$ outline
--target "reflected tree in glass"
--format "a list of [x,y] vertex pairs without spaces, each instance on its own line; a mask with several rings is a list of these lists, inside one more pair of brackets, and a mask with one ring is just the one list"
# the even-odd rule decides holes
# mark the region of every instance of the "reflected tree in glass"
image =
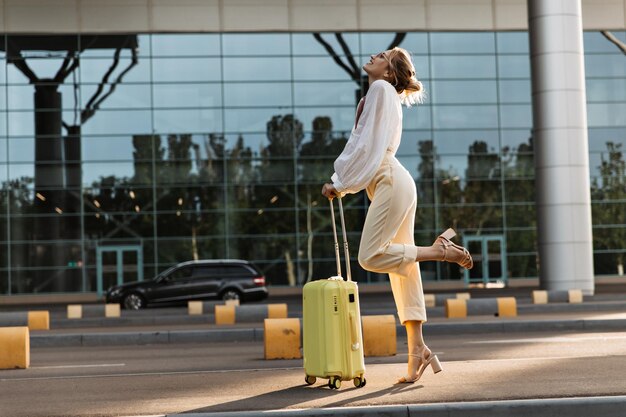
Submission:
[[595,226],[593,236],[595,249],[614,251],[611,257],[615,263],[609,266],[602,263],[596,266],[597,272],[624,274],[624,262],[626,254],[623,250],[626,246],[626,211],[623,203],[626,199],[626,162],[623,155],[621,143],[606,142],[607,152],[602,155],[601,165],[599,167],[600,179],[595,177],[591,185],[593,216]]
[[[335,37],[341,48],[341,52],[336,51],[322,36],[320,33],[314,33],[313,36],[324,48],[337,65],[343,69],[358,86],[355,92],[355,103],[358,103],[362,97],[366,95],[369,87],[368,76],[363,74],[361,65],[356,62],[355,57],[359,55],[351,51],[342,34],[343,33],[336,32]],[[400,45],[406,36],[405,32],[396,33],[394,38],[386,49],[388,50]],[[341,59],[343,54],[345,61]]]

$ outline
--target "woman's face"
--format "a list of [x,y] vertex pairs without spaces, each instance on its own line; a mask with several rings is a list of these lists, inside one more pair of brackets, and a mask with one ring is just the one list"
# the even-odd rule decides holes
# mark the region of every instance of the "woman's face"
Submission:
[[389,63],[388,56],[390,51],[388,50],[379,53],[375,55],[371,55],[371,59],[363,67],[364,71],[368,74],[370,78],[375,79],[385,79],[388,75],[389,67]]

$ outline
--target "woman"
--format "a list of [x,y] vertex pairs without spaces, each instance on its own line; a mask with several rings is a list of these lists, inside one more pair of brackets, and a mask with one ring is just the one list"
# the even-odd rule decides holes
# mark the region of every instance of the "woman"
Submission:
[[409,106],[423,101],[423,86],[416,78],[414,66],[407,50],[397,47],[372,56],[363,67],[369,78],[369,91],[357,107],[356,121],[350,137],[343,151],[334,163],[335,172],[331,178],[332,183],[323,184],[322,194],[329,199],[349,193],[357,193],[365,188],[371,203],[365,221],[359,249],[359,263],[366,270],[381,273],[388,273],[400,320],[407,330],[408,356],[407,375],[399,379],[398,383],[412,383],[418,380],[429,364],[435,373],[441,371],[439,360],[424,343],[421,326],[426,320],[426,312],[418,261],[450,261],[468,269],[473,266],[472,258],[466,249],[449,241],[456,234],[452,229],[448,229],[436,239],[431,247],[415,247],[413,232],[417,198],[414,179],[395,157],[401,139],[402,127],[402,104]]

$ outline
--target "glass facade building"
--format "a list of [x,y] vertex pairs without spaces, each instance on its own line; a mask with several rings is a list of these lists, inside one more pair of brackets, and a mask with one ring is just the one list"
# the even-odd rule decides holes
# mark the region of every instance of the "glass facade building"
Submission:
[[[530,71],[527,32],[416,32],[410,33],[352,32],[348,33],[158,34],[49,36],[3,35],[0,84],[0,295],[69,292],[100,292],[113,283],[151,277],[175,263],[192,259],[240,258],[252,261],[263,270],[271,286],[296,285],[333,274],[335,265],[328,207],[319,190],[333,172],[332,163],[345,144],[353,124],[355,107],[366,88],[360,67],[372,54],[396,44],[410,51],[427,92],[425,104],[404,111],[404,134],[397,157],[415,178],[419,196],[415,235],[417,244],[429,245],[440,231],[454,226],[476,256],[477,265],[468,277],[450,264],[422,263],[424,280],[486,280],[537,277],[536,227]],[[598,32],[584,32],[595,275],[618,275],[626,257],[626,185],[623,150],[626,143],[626,59],[619,49]],[[368,202],[364,192],[346,197],[344,206],[354,260]],[[353,261],[352,272],[361,283],[386,280],[385,276],[365,272]],[[626,43],[626,32],[612,33]]]

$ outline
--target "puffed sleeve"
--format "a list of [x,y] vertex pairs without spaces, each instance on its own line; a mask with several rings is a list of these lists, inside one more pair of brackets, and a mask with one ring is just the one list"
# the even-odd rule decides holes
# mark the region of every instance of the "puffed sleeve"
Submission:
[[356,193],[366,188],[373,178],[381,163],[389,146],[393,133],[400,122],[396,108],[399,104],[399,98],[393,87],[383,80],[379,80],[372,83],[366,96],[364,107],[357,125],[353,131],[344,149],[334,163],[335,172],[331,178],[334,187],[341,194],[351,194]]

